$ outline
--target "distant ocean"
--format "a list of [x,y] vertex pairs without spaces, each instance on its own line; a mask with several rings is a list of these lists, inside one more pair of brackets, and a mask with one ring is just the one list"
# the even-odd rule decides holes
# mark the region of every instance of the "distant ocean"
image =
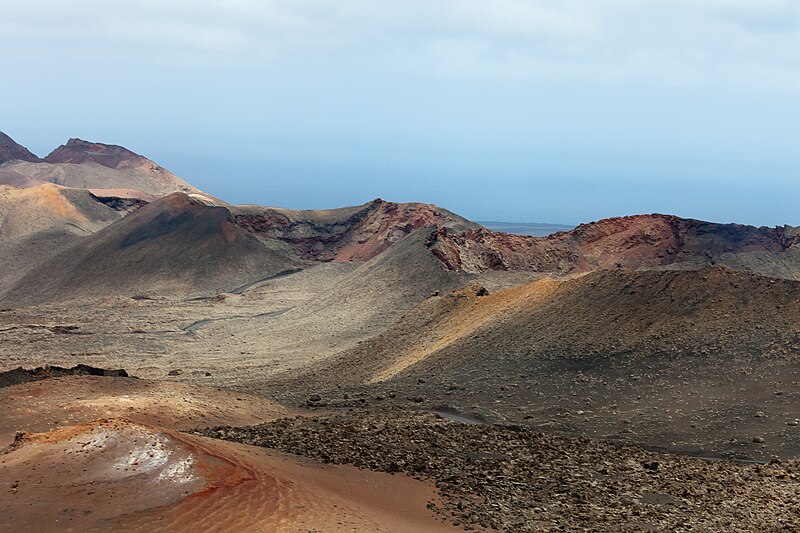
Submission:
[[557,232],[568,231],[576,226],[558,224],[540,223],[521,223],[493,221],[475,221],[479,224],[491,230],[501,232],[524,235],[539,236],[547,236]]

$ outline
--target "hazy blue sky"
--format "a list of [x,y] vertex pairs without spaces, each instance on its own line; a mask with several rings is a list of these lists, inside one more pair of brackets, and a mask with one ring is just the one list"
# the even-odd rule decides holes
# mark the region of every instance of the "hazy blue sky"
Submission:
[[800,0],[127,0],[0,0],[0,129],[41,155],[72,137],[121,144],[150,157],[191,182],[228,201],[303,208],[353,205],[377,197],[438,203],[473,219],[573,223],[622,214],[665,212],[706,219],[770,225],[800,222]]

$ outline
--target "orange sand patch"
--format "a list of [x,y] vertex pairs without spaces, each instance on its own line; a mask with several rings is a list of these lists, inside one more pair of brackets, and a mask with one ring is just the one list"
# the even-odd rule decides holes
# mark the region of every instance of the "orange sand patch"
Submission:
[[0,459],[0,485],[6,493],[0,501],[0,531],[88,531],[111,530],[140,531],[448,531],[454,528],[438,521],[425,505],[435,496],[432,486],[406,477],[364,471],[345,466],[325,466],[258,448],[194,436],[115,418],[26,437]]
[[79,424],[103,418],[121,417],[138,422],[182,430],[223,424],[242,425],[256,424],[295,414],[282,406],[259,397],[214,388],[177,383],[122,378],[85,376],[69,376],[28,383],[5,388],[0,396],[0,448],[11,441],[17,431],[32,432],[45,432],[64,426]]

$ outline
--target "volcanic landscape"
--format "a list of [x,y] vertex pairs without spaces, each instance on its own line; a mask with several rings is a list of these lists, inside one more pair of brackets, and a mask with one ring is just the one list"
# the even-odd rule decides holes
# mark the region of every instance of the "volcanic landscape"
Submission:
[[355,207],[304,211],[227,203],[196,188],[154,162],[119,146],[72,139],[42,159],[0,132],[0,531],[755,531],[800,531],[800,228],[720,224],[653,213],[602,220],[542,237],[495,232],[436,205],[375,200]]

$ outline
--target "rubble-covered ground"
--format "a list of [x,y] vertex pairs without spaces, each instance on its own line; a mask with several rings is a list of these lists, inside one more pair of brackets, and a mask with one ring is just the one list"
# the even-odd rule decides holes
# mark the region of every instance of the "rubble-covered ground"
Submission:
[[288,418],[252,427],[219,427],[196,431],[203,435],[285,451],[329,463],[348,464],[379,471],[405,473],[435,481],[444,499],[434,509],[465,529],[495,529],[513,531],[787,531],[800,529],[800,465],[797,461],[747,464],[661,453],[584,438],[539,434],[518,426],[494,426],[450,421],[429,413],[395,410],[380,412],[355,410],[321,416]]

